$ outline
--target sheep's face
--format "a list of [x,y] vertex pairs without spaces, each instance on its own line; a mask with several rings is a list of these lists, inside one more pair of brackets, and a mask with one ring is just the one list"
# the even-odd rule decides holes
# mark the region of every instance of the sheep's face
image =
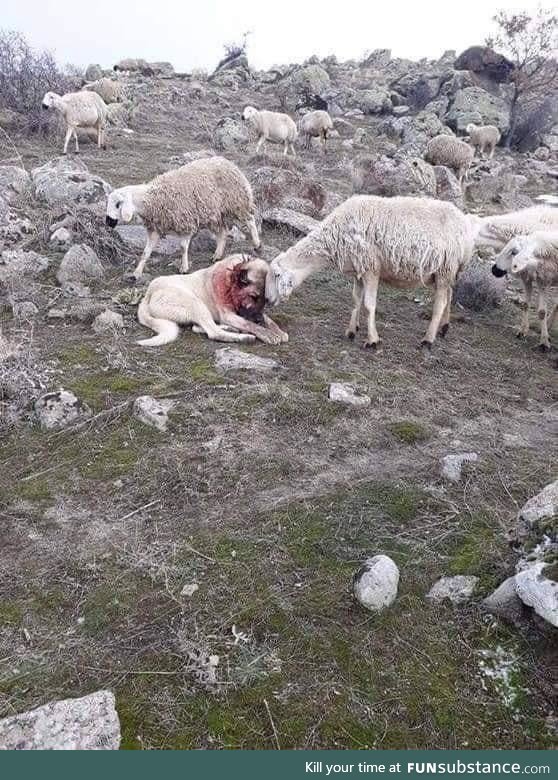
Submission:
[[113,191],[108,198],[106,214],[106,224],[111,227],[115,227],[119,221],[129,223],[132,219],[135,213],[135,207],[130,192],[125,188],[121,188]]
[[280,258],[276,258],[271,264],[269,270],[266,281],[266,285],[265,296],[268,303],[274,306],[283,301],[287,300],[290,296],[295,287],[295,280],[292,272],[281,267],[280,262]]
[[502,277],[509,272],[518,273],[515,269],[517,265],[516,259],[523,250],[526,238],[520,236],[511,239],[496,257],[492,269],[493,276]]
[[55,101],[55,94],[52,92],[47,92],[44,96],[42,102],[42,109],[47,110],[53,106]]

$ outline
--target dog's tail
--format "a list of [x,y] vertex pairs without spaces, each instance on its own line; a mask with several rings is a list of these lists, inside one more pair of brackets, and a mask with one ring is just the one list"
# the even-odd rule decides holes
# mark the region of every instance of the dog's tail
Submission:
[[168,320],[159,318],[155,318],[150,314],[149,307],[149,292],[144,299],[140,302],[138,309],[138,319],[141,324],[155,331],[157,335],[150,338],[137,341],[136,343],[143,346],[161,346],[172,342],[176,340],[179,334],[179,327],[175,322]]

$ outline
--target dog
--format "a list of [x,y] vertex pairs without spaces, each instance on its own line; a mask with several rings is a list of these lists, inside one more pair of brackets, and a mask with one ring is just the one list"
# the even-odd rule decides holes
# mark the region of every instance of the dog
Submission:
[[157,277],[149,285],[145,295],[138,307],[138,319],[140,323],[156,332],[156,336],[138,341],[141,346],[160,346],[174,341],[179,336],[179,325],[192,324],[194,332],[203,333],[211,340],[227,342],[252,342],[258,339],[267,344],[277,345],[288,341],[288,336],[263,311],[265,304],[265,283],[269,266],[264,260],[245,255],[235,254],[215,263],[211,266],[186,275],[181,274]]

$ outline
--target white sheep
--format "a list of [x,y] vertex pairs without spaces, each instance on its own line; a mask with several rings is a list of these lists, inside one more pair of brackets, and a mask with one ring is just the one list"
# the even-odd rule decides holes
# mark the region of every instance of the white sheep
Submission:
[[493,157],[494,151],[501,138],[501,134],[498,128],[493,125],[478,126],[470,122],[465,129],[469,137],[469,142],[474,149],[479,151],[482,156],[486,151],[490,159]]
[[535,206],[509,213],[482,217],[470,217],[476,221],[478,227],[475,242],[477,247],[485,247],[500,251],[511,238],[520,235],[527,235],[539,231],[558,231],[558,209],[547,206]]
[[327,139],[329,132],[333,127],[333,122],[328,112],[324,110],[315,110],[307,113],[302,117],[299,123],[299,133],[301,138],[305,139],[305,144],[306,148],[310,148],[312,137],[319,138],[325,152]]
[[433,165],[442,165],[454,170],[461,185],[466,178],[470,167],[474,157],[474,150],[470,145],[453,136],[441,134],[430,139],[427,145],[424,157],[426,161]]
[[107,117],[107,106],[99,95],[95,92],[85,92],[67,93],[63,97],[53,92],[47,92],[44,96],[42,102],[43,109],[53,108],[61,113],[66,123],[66,134],[62,153],[66,154],[70,138],[74,135],[76,153],[80,153],[77,134],[77,128],[93,129],[97,130],[97,143],[99,148],[106,148],[105,141],[105,128]]
[[495,259],[492,271],[495,276],[501,277],[510,272],[521,279],[525,293],[525,300],[518,338],[526,337],[530,329],[529,318],[529,310],[532,298],[533,286],[537,287],[538,298],[537,311],[541,324],[539,349],[544,352],[550,348],[549,334],[558,310],[558,300],[550,301],[550,288],[558,284],[558,232],[547,232],[541,231],[526,235],[516,236],[509,241]]
[[121,102],[123,97],[123,91],[122,84],[117,81],[104,77],[95,81],[84,84],[82,90],[94,92],[100,96],[107,105],[114,103]]
[[134,278],[139,279],[150,256],[162,236],[172,232],[181,237],[182,255],[180,271],[185,274],[189,268],[188,252],[191,239],[201,228],[207,228],[217,233],[217,245],[213,259],[221,259],[224,255],[228,230],[236,223],[245,224],[249,230],[254,247],[259,250],[260,242],[254,216],[255,206],[250,184],[238,166],[224,158],[215,156],[192,161],[186,165],[158,176],[149,183],[126,186],[115,190],[109,195],[106,214],[106,223],[113,228],[119,221],[130,222],[136,214],[144,223],[148,232],[147,242],[139,262],[134,272]]
[[337,207],[311,233],[273,260],[266,282],[266,299],[274,305],[285,299],[313,272],[332,265],[342,273],[354,277],[353,292],[354,306],[346,335],[353,340],[359,327],[361,304],[368,313],[368,332],[365,347],[376,348],[380,342],[375,323],[376,298],[380,281],[398,287],[433,286],[435,290],[432,318],[422,343],[430,349],[441,324],[441,336],[445,335],[449,326],[452,291],[458,274],[470,260],[474,244],[475,223],[450,203],[427,198],[403,197],[353,196]]
[[256,149],[257,154],[265,142],[280,143],[284,144],[284,156],[286,156],[289,148],[293,156],[297,156],[293,146],[298,134],[297,128],[293,119],[287,114],[262,110],[261,111],[252,106],[248,106],[243,109],[242,119],[250,123],[256,131],[258,138]]

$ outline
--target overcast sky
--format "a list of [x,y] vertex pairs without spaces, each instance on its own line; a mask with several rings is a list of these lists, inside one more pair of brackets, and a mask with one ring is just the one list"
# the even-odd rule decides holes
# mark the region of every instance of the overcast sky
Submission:
[[0,27],[22,31],[34,47],[51,49],[60,62],[81,65],[96,62],[107,68],[123,57],[142,57],[148,60],[170,60],[177,70],[190,70],[195,67],[212,68],[222,55],[223,44],[239,39],[244,31],[250,30],[248,54],[252,65],[261,69],[276,63],[300,62],[313,54],[324,56],[334,53],[339,59],[358,58],[373,48],[391,48],[393,55],[418,59],[422,57],[437,58],[447,49],[462,50],[470,45],[482,43],[491,26],[491,18],[500,8],[519,9],[556,6],[556,0],[444,0],[320,0],[284,0],[271,2],[267,0],[175,0],[77,0],[12,0],[3,4]]

